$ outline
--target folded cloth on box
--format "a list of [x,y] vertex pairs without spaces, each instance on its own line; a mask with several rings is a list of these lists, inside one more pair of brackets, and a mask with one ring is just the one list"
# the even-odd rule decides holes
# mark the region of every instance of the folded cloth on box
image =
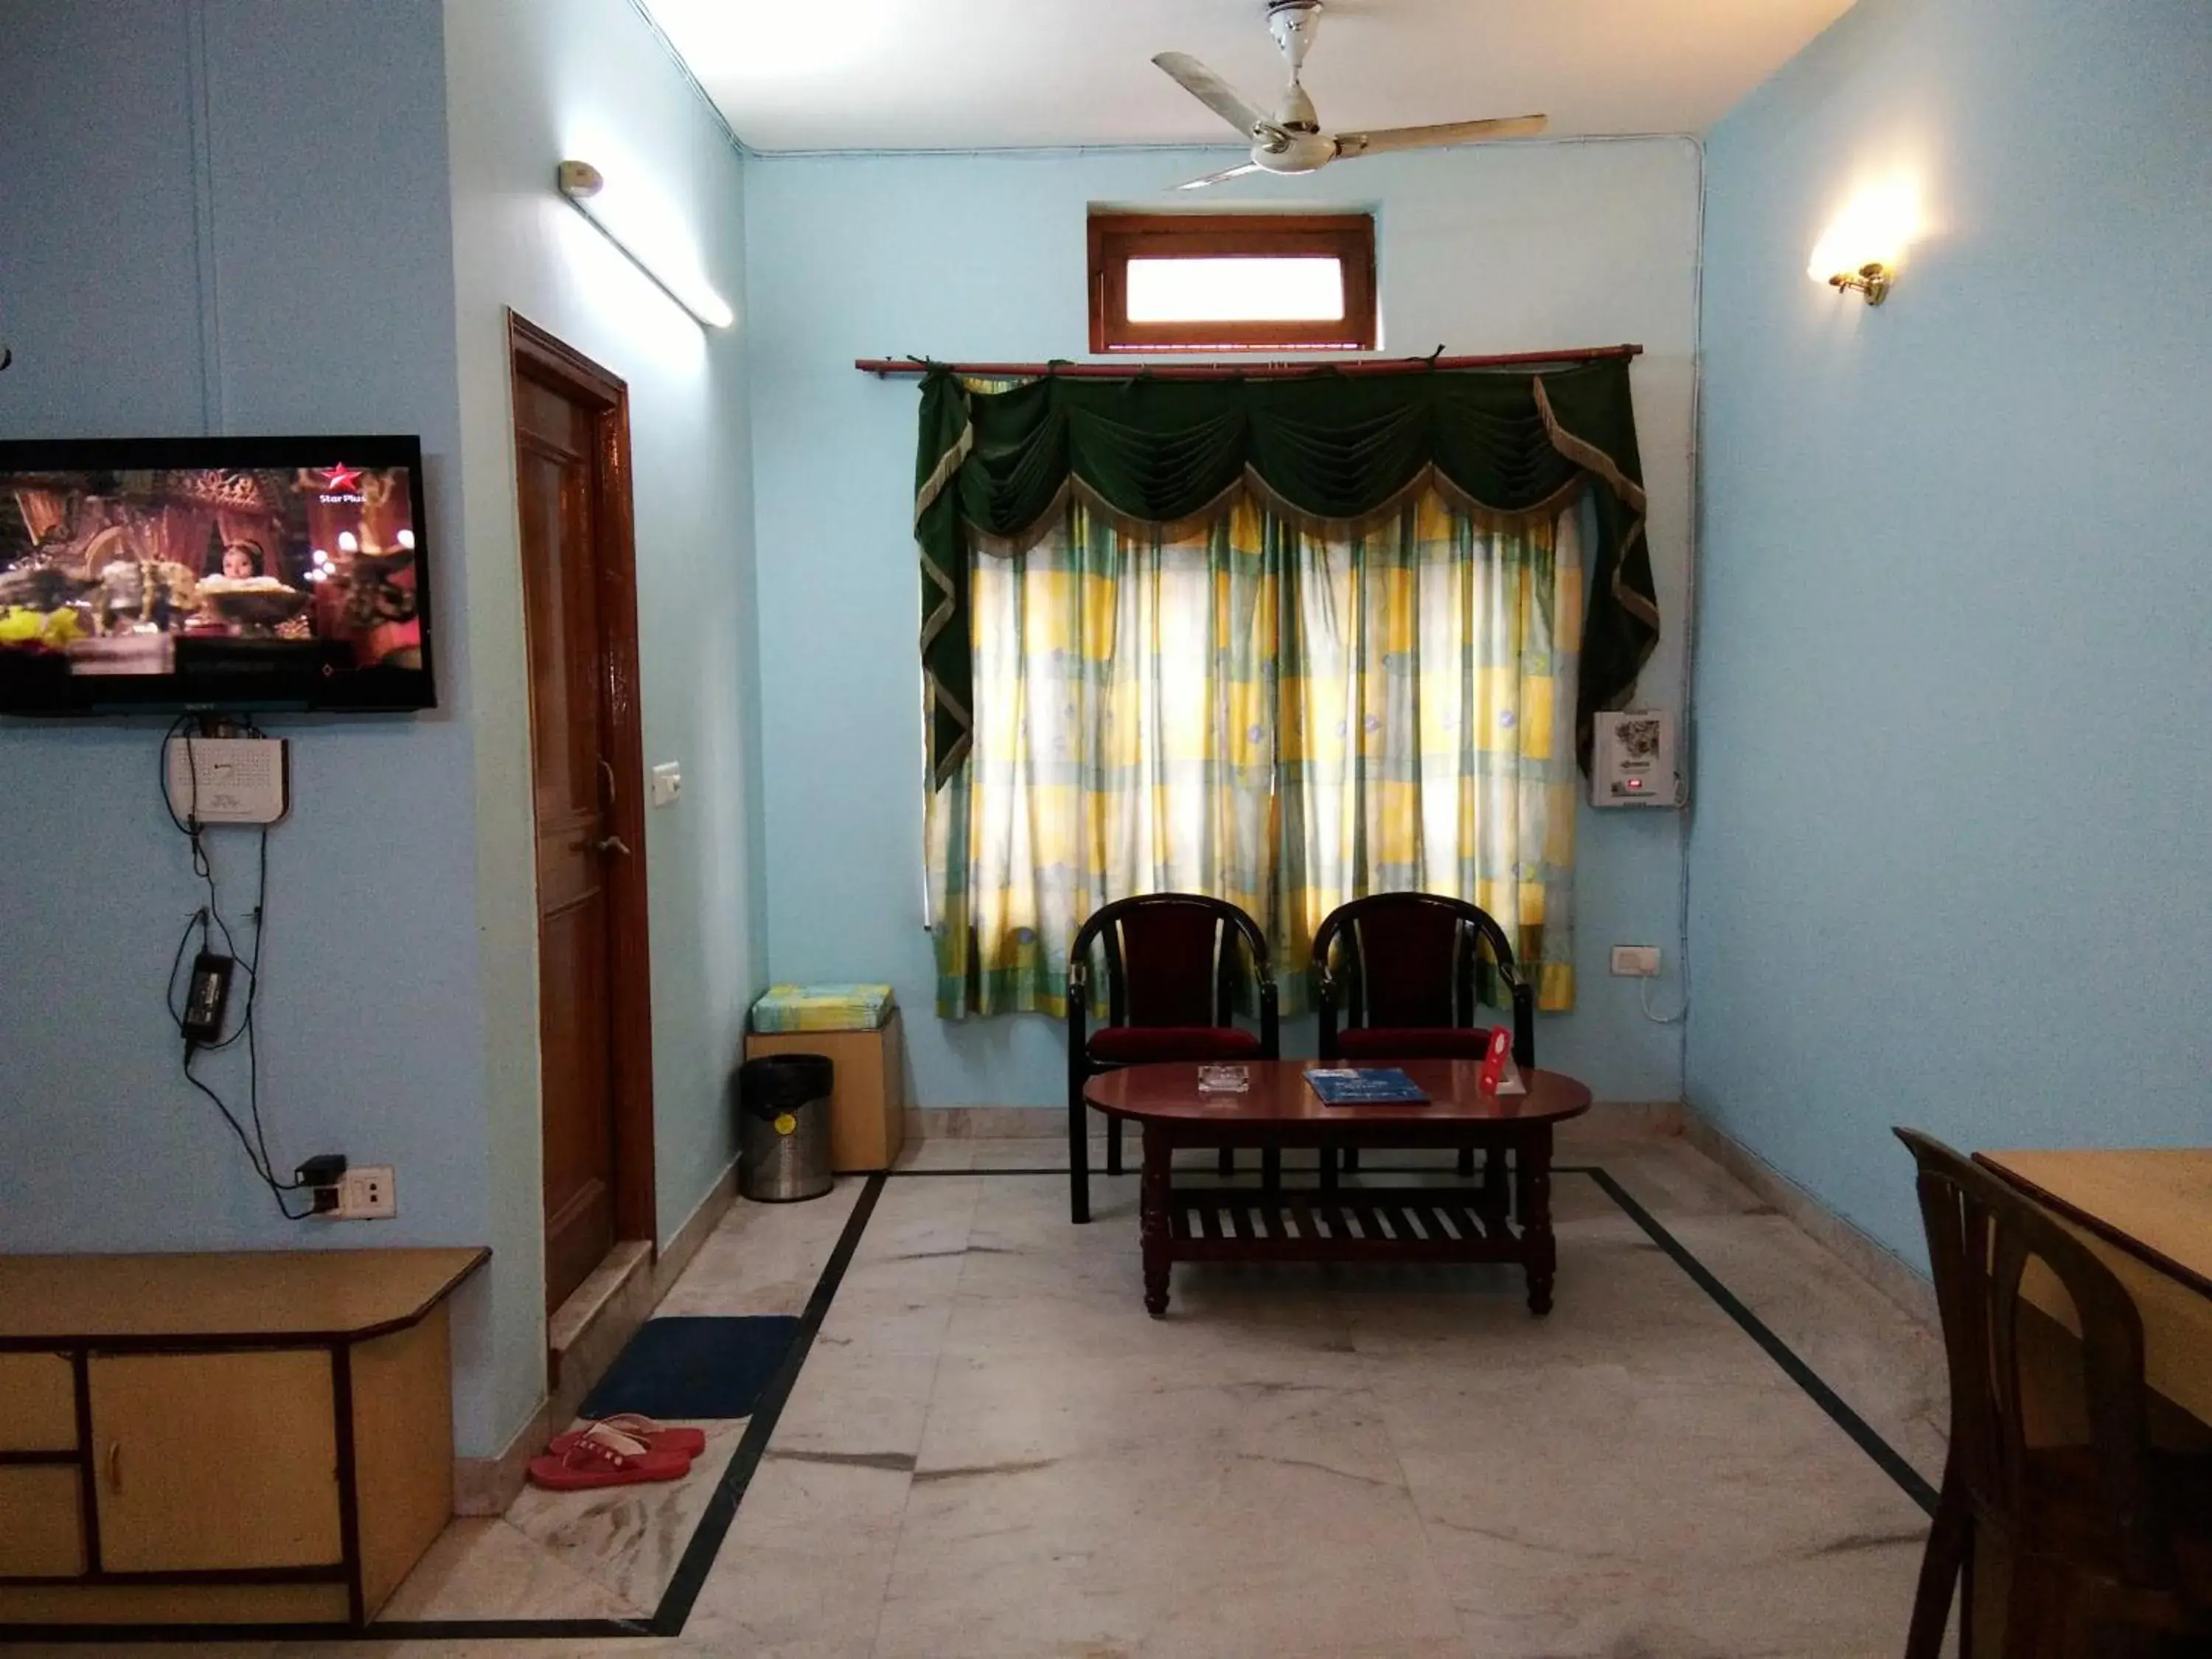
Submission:
[[894,993],[890,984],[773,984],[752,1006],[752,1030],[757,1033],[774,1033],[871,1030],[882,1025],[893,1006]]

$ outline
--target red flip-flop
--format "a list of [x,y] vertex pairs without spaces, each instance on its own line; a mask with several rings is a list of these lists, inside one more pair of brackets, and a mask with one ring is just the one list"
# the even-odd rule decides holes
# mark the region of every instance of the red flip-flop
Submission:
[[531,1461],[527,1474],[536,1485],[553,1490],[579,1490],[675,1480],[688,1473],[692,1464],[690,1455],[658,1449],[618,1431],[597,1424],[581,1431],[562,1453],[549,1453]]
[[546,1449],[549,1455],[562,1457],[593,1427],[604,1427],[645,1444],[648,1449],[695,1457],[704,1451],[706,1442],[705,1431],[695,1427],[665,1425],[641,1413],[624,1413],[599,1419],[583,1430],[568,1431],[553,1437]]

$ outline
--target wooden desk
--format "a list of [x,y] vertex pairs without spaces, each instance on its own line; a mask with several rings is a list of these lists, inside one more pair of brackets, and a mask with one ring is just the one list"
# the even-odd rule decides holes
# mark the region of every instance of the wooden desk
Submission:
[[0,1257],[0,1631],[30,1625],[366,1623],[440,1532],[452,1512],[451,1380],[447,1297],[489,1254],[467,1249],[139,1255]]
[[[2206,1425],[2212,1425],[2212,1149],[2102,1151],[2006,1151],[1979,1153],[1976,1160],[2048,1208],[2118,1275],[2137,1304],[2144,1324],[2147,1382],[2155,1392]],[[2070,1304],[2038,1263],[2022,1287],[2027,1299],[2079,1335]]]

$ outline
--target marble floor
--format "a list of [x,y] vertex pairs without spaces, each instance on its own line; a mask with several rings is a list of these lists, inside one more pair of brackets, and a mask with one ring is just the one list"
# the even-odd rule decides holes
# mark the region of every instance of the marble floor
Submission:
[[[1177,1267],[1170,1316],[1155,1322],[1141,1308],[1133,1177],[1095,1178],[1096,1224],[1068,1225],[1064,1176],[997,1172],[1065,1162],[1054,1143],[937,1140],[885,1182],[811,1352],[680,1636],[212,1643],[195,1651],[246,1659],[316,1655],[443,1659],[655,1654],[796,1659],[1850,1659],[1899,1652],[1927,1518],[1900,1488],[1592,1178],[1563,1172],[1554,1183],[1561,1260],[1556,1312],[1532,1319],[1516,1273],[1492,1268]],[[1656,1135],[1563,1135],[1560,1164],[1599,1164],[1927,1480],[1942,1455],[1942,1356],[1923,1328],[1682,1141]],[[743,1429],[720,1425],[687,1482],[583,1497],[530,1492],[505,1518],[456,1522],[386,1611],[386,1620],[635,1619],[653,1610]],[[663,1312],[799,1312],[863,1191],[848,1181],[829,1200],[787,1207],[738,1206],[679,1280]]]

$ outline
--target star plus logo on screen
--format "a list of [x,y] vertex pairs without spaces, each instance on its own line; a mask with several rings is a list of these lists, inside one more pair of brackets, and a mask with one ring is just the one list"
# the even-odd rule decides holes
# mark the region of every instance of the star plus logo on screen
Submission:
[[359,490],[362,470],[340,465],[325,469],[325,478],[320,499],[326,503],[337,502],[360,503],[362,499]]

